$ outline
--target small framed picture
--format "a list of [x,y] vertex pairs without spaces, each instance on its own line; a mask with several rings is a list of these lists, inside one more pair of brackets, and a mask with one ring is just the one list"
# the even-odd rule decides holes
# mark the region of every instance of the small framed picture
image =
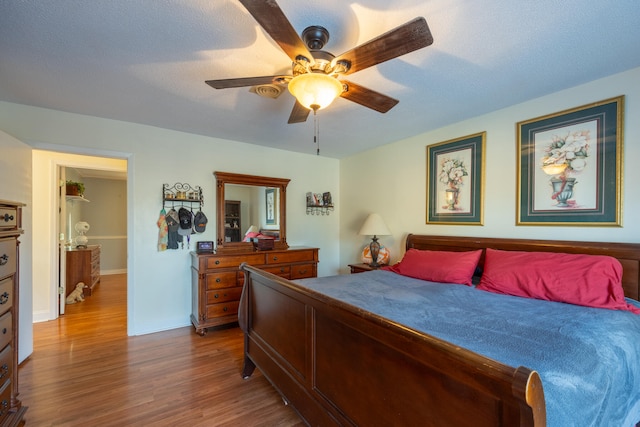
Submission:
[[276,193],[274,188],[268,188],[265,190],[266,216],[265,221],[267,225],[272,225],[276,224],[276,208],[277,210],[276,204],[277,202],[276,197]]

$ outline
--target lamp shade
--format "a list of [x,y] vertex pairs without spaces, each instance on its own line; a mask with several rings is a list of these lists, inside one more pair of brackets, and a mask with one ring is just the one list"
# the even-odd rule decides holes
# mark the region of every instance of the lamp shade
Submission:
[[375,213],[371,213],[366,219],[358,233],[360,235],[390,235],[391,233],[381,217]]
[[343,92],[343,87],[337,78],[331,76],[323,73],[308,73],[295,76],[288,84],[288,89],[301,105],[306,108],[315,110],[324,108],[331,104],[331,102]]
[[255,225],[251,225],[248,229],[245,234],[245,236],[251,233],[258,233],[259,231],[259,230]]

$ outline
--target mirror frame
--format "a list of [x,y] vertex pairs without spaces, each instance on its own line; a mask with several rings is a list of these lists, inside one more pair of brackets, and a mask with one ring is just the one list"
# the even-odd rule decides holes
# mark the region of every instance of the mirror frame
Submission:
[[279,189],[279,240],[274,241],[274,249],[288,249],[286,237],[286,189],[290,179],[266,177],[215,171],[214,175],[216,179],[216,251],[253,251],[255,246],[250,242],[224,242],[225,228],[224,229],[225,205],[225,184],[234,184],[254,186],[259,186]]

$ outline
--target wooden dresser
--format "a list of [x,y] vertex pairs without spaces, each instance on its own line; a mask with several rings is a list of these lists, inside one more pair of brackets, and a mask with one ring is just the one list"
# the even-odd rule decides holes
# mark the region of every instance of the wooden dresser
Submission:
[[18,399],[18,318],[19,272],[19,244],[18,237],[23,233],[21,222],[21,211],[23,204],[0,200],[0,426],[15,426],[21,423],[26,409]]
[[100,245],[90,245],[86,248],[75,248],[67,250],[66,255],[66,283],[65,296],[68,296],[75,288],[78,282],[84,282],[85,286],[83,292],[84,296],[90,296],[94,287],[100,282]]
[[192,251],[192,309],[191,320],[197,334],[204,335],[208,327],[212,327],[237,322],[238,307],[244,281],[244,275],[239,269],[240,264],[244,262],[269,272],[288,279],[299,279],[317,276],[318,249],[305,247],[291,247],[288,249],[278,250],[216,254],[198,254]]

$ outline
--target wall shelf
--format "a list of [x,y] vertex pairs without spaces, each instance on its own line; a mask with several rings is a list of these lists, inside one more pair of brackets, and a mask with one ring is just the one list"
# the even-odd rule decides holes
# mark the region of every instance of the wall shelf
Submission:
[[334,210],[334,206],[332,202],[332,197],[330,192],[318,193],[308,192],[306,195],[306,215],[328,215]]
[[332,205],[313,205],[311,206],[307,206],[306,209],[306,214],[309,215],[328,215],[334,210],[334,206]]
[[171,186],[168,184],[163,184],[162,191],[163,209],[166,209],[168,205],[175,206],[177,203],[183,206],[189,204],[193,208],[195,204],[200,209],[204,204],[202,190],[200,186],[192,186],[187,183],[177,183]]

